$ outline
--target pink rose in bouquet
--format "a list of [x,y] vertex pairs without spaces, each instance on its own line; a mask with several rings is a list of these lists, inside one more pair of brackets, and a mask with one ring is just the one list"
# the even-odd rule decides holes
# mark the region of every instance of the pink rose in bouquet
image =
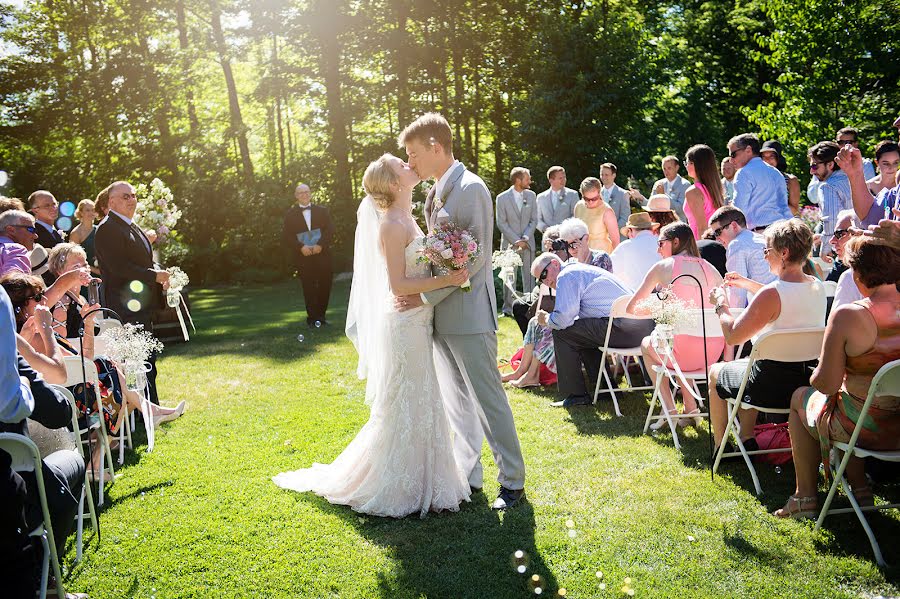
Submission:
[[[466,267],[470,261],[479,256],[481,250],[477,241],[471,233],[451,222],[447,222],[437,228],[425,237],[423,255],[419,260],[423,262],[429,262],[439,268],[450,270],[460,270]],[[466,280],[460,287],[463,291],[467,292],[471,290],[470,280]]]

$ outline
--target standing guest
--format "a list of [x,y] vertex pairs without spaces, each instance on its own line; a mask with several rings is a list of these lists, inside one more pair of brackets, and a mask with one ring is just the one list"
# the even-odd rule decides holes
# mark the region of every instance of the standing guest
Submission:
[[99,269],[96,268],[95,239],[97,227],[94,223],[97,214],[95,208],[95,203],[87,198],[79,202],[74,215],[79,222],[69,233],[69,241],[81,245],[86,254],[88,264],[94,274],[99,274]]
[[880,194],[882,190],[894,188],[897,184],[897,172],[900,167],[900,145],[891,140],[883,140],[877,144],[875,149],[876,163],[878,167],[878,175],[867,180],[868,187],[871,194],[876,197]]
[[630,194],[624,189],[616,185],[617,168],[615,164],[608,162],[601,165],[600,170],[600,179],[603,186],[601,192],[604,200],[612,209],[615,215],[619,228],[624,227],[631,212],[630,201]]
[[[867,237],[856,237],[847,245],[848,262],[864,299],[836,308],[829,321],[818,365],[810,378],[811,387],[805,386],[796,390],[792,398],[789,426],[796,480],[795,492],[774,515],[783,518],[815,517],[818,510],[818,465],[825,459],[825,471],[829,472],[829,454],[834,441],[848,443],[856,427],[861,427],[857,447],[880,451],[896,451],[900,446],[900,396],[879,396],[874,399],[864,421],[859,422],[859,416],[875,375],[882,366],[900,358],[900,295],[896,283],[900,278],[900,251],[877,244]],[[865,475],[863,459],[850,457],[845,473],[856,500],[863,506],[873,506],[873,494]]]
[[31,274],[31,265],[29,254],[33,248],[37,237],[34,218],[31,214],[18,210],[9,210],[0,214],[0,275],[13,270],[18,270],[27,274]]
[[59,213],[58,203],[53,194],[45,190],[39,190],[32,193],[28,199],[29,210],[35,217],[38,237],[37,242],[48,250],[57,244],[63,242],[63,235],[54,227]]
[[723,192],[719,179],[717,169],[717,162],[714,151],[708,146],[703,144],[699,144],[691,147],[686,153],[685,162],[688,175],[694,182],[685,192],[685,213],[687,217],[687,222],[694,233],[695,240],[699,239],[709,226],[709,219],[714,212],[724,204]]
[[642,209],[647,212],[653,222],[657,224],[660,228],[672,223],[680,220],[677,214],[671,208],[671,203],[669,197],[664,194],[653,194],[646,202]]
[[[839,147],[843,147],[849,145],[858,150],[859,148],[859,134],[858,130],[852,127],[846,127],[841,129],[836,133],[835,140]],[[868,158],[863,158],[863,172],[864,176],[867,180],[875,177],[876,173],[872,160]]]
[[786,160],[783,156],[783,149],[781,143],[775,140],[765,141],[762,147],[760,153],[762,160],[767,164],[776,168],[782,173],[787,187],[788,197],[788,204],[793,215],[799,215],[800,195],[800,186],[799,179],[794,175],[786,172],[787,166]]
[[[820,280],[803,273],[803,267],[812,248],[812,232],[799,218],[777,222],[766,230],[764,255],[776,280],[765,286],[734,273],[726,274],[726,285],[740,286],[755,293],[746,310],[734,318],[723,288],[715,288],[711,293],[727,345],[738,345],[748,340],[756,341],[765,332],[789,329],[823,327],[825,323],[826,293]],[[760,360],[755,362],[747,380],[743,401],[756,406],[785,409],[790,406],[792,393],[808,383],[814,362],[782,362],[771,360]],[[748,363],[747,358],[714,364],[709,371],[710,419],[717,451],[723,441],[729,407],[724,398],[735,398],[740,390]],[[757,410],[743,408],[739,413],[741,441],[747,450],[758,450],[754,434]]]
[[[534,279],[530,274],[530,265],[534,258],[535,252],[534,232],[537,224],[536,194],[530,189],[531,180],[530,171],[522,167],[514,167],[510,173],[511,187],[496,197],[496,224],[501,233],[500,250],[512,249],[523,259],[521,268],[523,291],[534,288]],[[513,290],[504,284],[504,300],[502,312],[512,316]]]
[[306,322],[309,327],[329,325],[326,319],[326,313],[330,297],[333,276],[331,252],[330,248],[333,235],[333,226],[328,209],[324,205],[311,205],[311,191],[308,185],[300,183],[295,190],[296,204],[289,209],[284,216],[283,235],[283,242],[293,257],[301,283],[307,315]]
[[748,228],[760,233],[769,225],[779,220],[791,218],[792,214],[788,204],[787,190],[783,175],[776,169],[763,162],[760,156],[761,145],[756,134],[744,133],[731,138],[728,143],[729,154],[736,168],[734,206],[742,210],[746,218]]
[[103,221],[107,217],[109,209],[108,191],[104,190],[99,192],[94,203],[95,213],[95,219],[98,220],[98,227]]
[[[554,253],[544,253],[535,260],[531,269],[536,278],[557,291],[556,304],[553,312],[537,311],[538,323],[553,329],[559,393],[565,399],[553,403],[553,407],[567,407],[592,404],[581,368],[587,371],[589,382],[595,382],[599,373],[601,354],[599,348],[605,340],[612,303],[618,298],[631,292],[617,278],[603,269],[576,262],[564,264]],[[637,347],[653,328],[652,320],[614,319],[610,339],[610,347]]]
[[735,192],[734,183],[734,177],[736,173],[736,170],[730,156],[725,156],[721,162],[721,182],[724,193],[724,203],[728,205],[732,204]]
[[686,221],[686,215],[684,210],[685,198],[685,193],[690,185],[690,182],[679,174],[681,163],[675,156],[670,155],[663,158],[661,165],[664,177],[655,182],[653,188],[653,194],[664,194],[669,197],[672,208],[682,221]]
[[821,201],[822,221],[821,245],[820,256],[826,256],[832,254],[831,240],[839,211],[853,208],[850,183],[849,179],[835,159],[840,149],[836,142],[824,141],[813,146],[808,150],[809,170],[822,182],[819,187],[819,193]]
[[[137,205],[137,197],[132,185],[124,181],[116,181],[101,192],[108,200],[109,212],[106,218],[98,227],[95,239],[96,253],[100,269],[103,273],[105,307],[115,311],[123,323],[142,324],[147,331],[153,332],[155,314],[163,304],[161,295],[168,287],[170,274],[153,261],[151,242],[133,220]],[[147,374],[150,399],[154,404],[159,404],[156,386],[156,354],[149,358],[150,370]]]
[[537,215],[538,219],[536,227],[539,232],[543,233],[547,227],[560,224],[564,219],[572,217],[575,205],[579,201],[578,192],[565,186],[567,181],[565,169],[560,166],[553,166],[546,172],[550,187],[537,196],[538,211]]
[[627,239],[617,246],[611,255],[613,273],[631,289],[637,289],[646,274],[659,260],[657,240],[658,225],[652,221],[648,213],[640,212],[629,216],[626,226],[622,228],[621,232]]
[[565,248],[558,250],[552,250],[564,263],[573,258],[583,264],[588,264],[612,272],[613,265],[609,254],[601,250],[596,250],[589,247],[588,240],[589,236],[587,224],[581,219],[573,217],[565,220],[559,226],[559,239],[565,241]]
[[602,183],[598,178],[588,177],[583,180],[580,187],[582,198],[574,207],[574,217],[582,220],[587,224],[589,231],[589,245],[591,249],[601,250],[608,253],[614,250],[619,242],[619,228],[615,214],[611,207],[604,201],[601,193]]
[[[746,219],[742,211],[734,206],[725,206],[716,211],[711,218],[710,226],[713,230],[713,234],[726,248],[726,266],[728,271],[764,285],[774,281],[777,276],[770,269],[764,254],[765,246],[765,237],[748,229]],[[734,308],[745,308],[748,303],[747,290],[733,285],[729,290],[729,305]]]

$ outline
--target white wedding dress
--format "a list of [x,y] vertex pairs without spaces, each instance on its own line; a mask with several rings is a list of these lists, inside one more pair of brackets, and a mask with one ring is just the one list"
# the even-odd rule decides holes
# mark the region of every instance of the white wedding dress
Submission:
[[[404,312],[387,309],[379,320],[377,334],[384,336],[381,347],[389,352],[377,372],[370,375],[369,385],[372,390],[370,418],[346,449],[330,464],[315,464],[310,468],[279,474],[272,479],[280,487],[301,492],[312,491],[334,504],[347,505],[357,512],[378,516],[401,517],[416,513],[423,517],[430,511],[458,510],[461,502],[469,500],[470,490],[467,480],[455,462],[449,425],[443,408],[432,355],[432,329],[433,307],[427,305]],[[430,266],[416,262],[424,238],[418,237],[405,248],[407,277],[426,277],[431,275]]]

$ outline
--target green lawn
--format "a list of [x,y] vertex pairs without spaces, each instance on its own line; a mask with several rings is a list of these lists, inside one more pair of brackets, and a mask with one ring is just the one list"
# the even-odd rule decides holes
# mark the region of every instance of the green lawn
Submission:
[[[486,486],[460,513],[399,520],[367,518],[311,495],[279,490],[269,479],[278,472],[334,459],[367,419],[363,383],[355,378],[355,352],[341,329],[349,286],[339,283],[332,298],[334,327],[312,331],[305,328],[298,288],[291,283],[262,288],[205,290],[192,293],[198,334],[188,343],[167,348],[160,362],[159,394],[165,405],[188,401],[187,414],[159,431],[154,453],[131,453],[101,515],[102,542],[90,535],[83,562],[73,568],[74,548],[66,556],[69,590],[89,592],[93,598],[132,597],[428,597],[495,598],[528,596],[530,576],[542,576],[544,596],[593,597],[620,597],[627,576],[636,597],[854,597],[898,594],[898,569],[878,570],[854,516],[833,516],[823,534],[815,535],[811,523],[781,522],[768,515],[792,491],[792,469],[788,464],[780,474],[765,466],[759,470],[766,495],[756,498],[744,466],[729,466],[712,483],[708,470],[706,432],[685,434],[685,453],[674,450],[669,436],[641,436],[647,400],[636,393],[622,402],[625,418],[611,416],[611,405],[568,410],[549,408],[550,392],[510,392],[526,462],[528,502],[503,515],[488,509],[497,492],[496,469],[485,445]],[[900,563],[897,514],[872,518],[888,562]],[[510,354],[520,337],[512,319],[501,319],[501,356]],[[516,574],[510,562],[516,549],[528,554],[528,574]]]

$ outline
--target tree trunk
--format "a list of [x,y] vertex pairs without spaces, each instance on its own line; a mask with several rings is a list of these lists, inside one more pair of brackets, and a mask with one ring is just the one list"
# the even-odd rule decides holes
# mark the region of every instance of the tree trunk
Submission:
[[410,10],[409,0],[394,0],[393,5],[396,18],[395,43],[395,65],[398,129],[401,129],[407,125],[410,119],[409,106],[408,60],[406,54],[408,48],[407,39],[407,26]]
[[216,0],[210,0],[211,17],[213,36],[220,63],[222,67],[226,83],[229,105],[231,132],[236,139],[239,147],[242,176],[246,183],[253,183],[254,176],[247,138],[247,130],[242,119],[236,86],[221,25],[221,11]]
[[278,86],[275,92],[275,102],[276,120],[277,138],[279,146],[280,168],[280,176],[284,177],[286,165],[285,152],[285,146],[282,119],[282,102],[281,71],[278,67],[278,42],[277,35],[273,35],[272,58],[274,66],[278,69],[279,76],[278,79]]
[[179,46],[182,55],[180,63],[184,83],[189,125],[189,129],[191,140],[196,140],[199,132],[199,123],[194,102],[192,78],[190,72],[191,61],[188,55],[189,46],[186,22],[184,0],[178,0],[176,3],[176,18],[179,37]]

